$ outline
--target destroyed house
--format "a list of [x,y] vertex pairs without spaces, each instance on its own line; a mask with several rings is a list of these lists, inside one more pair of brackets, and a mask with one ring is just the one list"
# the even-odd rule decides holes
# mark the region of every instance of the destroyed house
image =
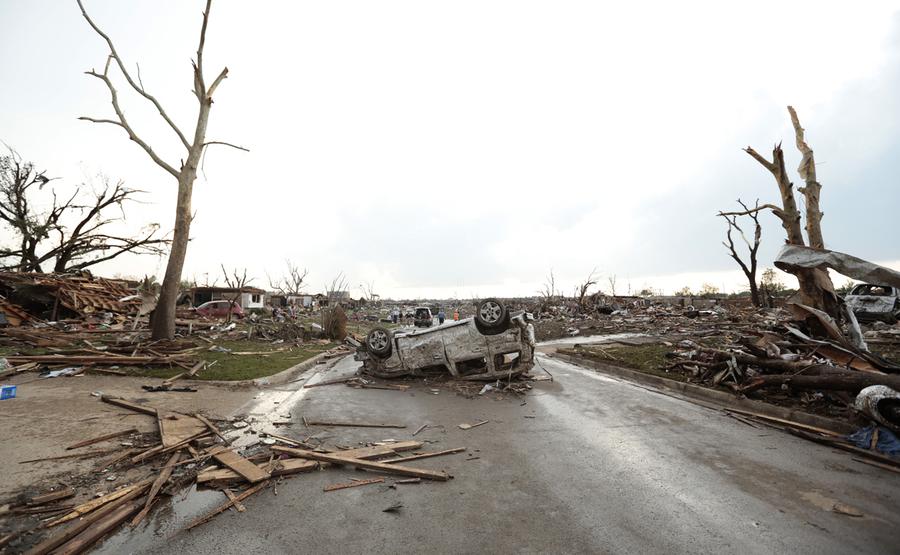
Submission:
[[136,291],[125,282],[95,277],[88,272],[59,274],[0,272],[0,309],[8,325],[14,326],[31,319],[44,320],[55,320],[75,317],[79,318],[102,312],[121,314],[135,314],[141,305],[140,298],[135,296]]
[[222,300],[235,301],[245,310],[257,308],[263,308],[265,305],[266,291],[259,288],[247,286],[241,288],[217,287],[206,286],[204,287],[193,287],[190,291],[190,300],[192,306],[197,307],[209,301]]

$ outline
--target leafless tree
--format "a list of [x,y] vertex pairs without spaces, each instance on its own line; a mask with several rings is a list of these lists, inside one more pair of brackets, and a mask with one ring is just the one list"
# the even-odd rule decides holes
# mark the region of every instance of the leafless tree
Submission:
[[[120,181],[113,185],[104,176],[102,188],[92,190],[90,194],[82,194],[85,185],[80,186],[65,200],[60,200],[52,187],[50,194],[52,200],[49,210],[38,210],[42,199],[38,198],[45,185],[51,181],[43,171],[37,171],[32,163],[26,162],[13,150],[9,148],[9,154],[0,156],[0,222],[12,231],[15,247],[0,246],[0,268],[24,272],[41,272],[51,263],[53,272],[77,271],[115,258],[125,253],[162,255],[169,241],[158,236],[159,227],[156,223],[146,226],[137,237],[126,237],[109,231],[109,225],[125,219],[124,206],[127,202],[136,202],[135,196],[142,192],[128,188]],[[109,211],[119,209],[119,216],[111,216]]]
[[596,285],[597,281],[595,277],[596,269],[595,267],[585,280],[585,281],[578,285],[576,289],[578,304],[583,310],[585,301],[589,288]]
[[610,292],[612,297],[616,297],[616,284],[617,276],[615,274],[608,276],[608,280],[610,287]]
[[322,311],[322,327],[327,338],[333,341],[343,341],[347,335],[347,317],[342,304],[344,294],[348,289],[349,282],[343,273],[339,273],[331,282],[325,286],[328,304]]
[[229,299],[229,309],[226,321],[229,322],[232,320],[232,314],[234,307],[238,302],[241,297],[244,288],[248,286],[253,280],[253,278],[248,278],[246,267],[241,271],[235,268],[230,273],[225,267],[223,263],[221,267],[226,285],[229,288],[234,289],[234,292]]
[[285,262],[287,267],[287,271],[285,275],[275,281],[269,276],[269,285],[275,291],[284,296],[295,295],[299,295],[303,292],[304,281],[309,271],[305,268],[301,269],[288,258]]
[[[722,243],[728,250],[730,255],[737,263],[748,280],[752,304],[756,307],[761,306],[761,299],[756,279],[757,267],[757,255],[761,239],[761,225],[759,221],[759,203],[758,198],[753,211],[739,198],[737,201],[744,210],[739,214],[744,214],[752,220],[754,227],[753,242],[751,243],[738,223],[738,214],[733,213],[719,212],[718,216],[723,217],[729,225],[726,234],[726,241]],[[744,261],[738,253],[732,235],[732,231],[737,231],[747,248],[748,252],[748,261]]]
[[377,301],[381,297],[375,292],[374,281],[371,281],[367,283],[361,283],[360,287],[363,293],[364,298],[369,302],[373,302]]
[[555,276],[553,270],[551,269],[547,277],[542,290],[539,292],[540,296],[544,298],[546,302],[550,302],[558,296],[558,293],[555,282]]
[[[764,204],[744,212],[733,213],[733,215],[742,215],[769,208],[781,221],[786,232],[788,244],[805,246],[801,223],[801,215],[793,191],[793,185],[788,176],[786,171],[783,151],[779,142],[773,149],[773,159],[770,161],[758,153],[750,146],[744,150],[771,173],[775,179],[781,195],[782,205]],[[823,214],[819,208],[819,201],[821,186],[817,179],[813,151],[805,141],[804,131],[793,107],[787,106],[794,129],[797,148],[803,155],[798,171],[807,186],[799,188],[806,200],[806,229],[810,247],[822,249],[824,245],[821,229],[821,221]],[[841,313],[833,284],[827,272],[820,269],[801,269],[794,272],[798,280],[800,300],[804,304],[823,310],[835,318],[841,318]]]
[[[102,71],[91,70],[85,73],[102,81],[108,89],[115,118],[80,117],[80,119],[96,123],[110,124],[122,128],[131,140],[138,144],[154,162],[173,177],[178,182],[175,223],[170,253],[158,304],[153,316],[152,329],[152,339],[173,339],[175,332],[175,311],[181,276],[190,235],[192,191],[201,157],[206,147],[210,145],[223,145],[245,150],[241,147],[222,141],[208,141],[205,136],[215,91],[228,74],[228,68],[223,68],[208,87],[204,74],[203,59],[205,42],[212,0],[207,0],[203,13],[196,59],[192,61],[193,71],[193,92],[199,104],[196,122],[190,140],[170,117],[159,101],[145,89],[140,77],[139,69],[135,79],[118,53],[111,39],[88,15],[81,0],[76,0],[84,18],[91,27],[106,43],[109,53]],[[131,89],[155,108],[179,141],[186,155],[177,166],[166,161],[136,132],[127,118],[119,103],[118,92],[113,83],[110,71],[114,64]]]

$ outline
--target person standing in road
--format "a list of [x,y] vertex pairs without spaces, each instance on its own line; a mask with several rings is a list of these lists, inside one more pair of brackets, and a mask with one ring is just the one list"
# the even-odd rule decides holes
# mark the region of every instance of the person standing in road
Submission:
[[445,322],[446,315],[443,308],[440,308],[437,315],[439,321],[439,325],[441,325]]
[[459,321],[460,316],[459,313],[459,309],[457,308],[455,309],[454,310],[453,317],[454,321]]

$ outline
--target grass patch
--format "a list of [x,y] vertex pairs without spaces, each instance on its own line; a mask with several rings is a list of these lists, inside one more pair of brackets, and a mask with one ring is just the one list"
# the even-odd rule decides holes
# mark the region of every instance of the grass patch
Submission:
[[632,346],[615,344],[609,345],[581,345],[576,348],[560,350],[561,353],[582,357],[599,362],[625,367],[649,374],[685,382],[687,377],[677,372],[668,372],[663,369],[667,364],[666,354],[672,351],[672,347],[657,343]]
[[[195,379],[233,381],[254,379],[272,375],[311,358],[335,346],[333,343],[321,345],[317,344],[289,347],[282,345],[275,345],[265,341],[238,340],[240,341],[219,341],[215,343],[233,352],[229,353],[210,351],[202,351],[197,355],[209,364],[215,361],[215,365],[198,373]],[[171,377],[184,371],[181,367],[172,368],[164,367],[124,367],[123,370],[135,375],[163,379]],[[261,354],[239,355],[234,352],[251,352]]]

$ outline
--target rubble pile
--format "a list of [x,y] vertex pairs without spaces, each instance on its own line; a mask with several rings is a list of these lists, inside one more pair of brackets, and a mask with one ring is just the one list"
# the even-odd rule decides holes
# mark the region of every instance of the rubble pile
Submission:
[[[98,484],[86,484],[80,489],[64,483],[50,491],[20,496],[0,508],[0,519],[22,519],[16,530],[0,538],[0,548],[9,545],[18,549],[32,544],[28,554],[79,553],[127,523],[134,527],[143,521],[163,497],[169,497],[193,485],[222,491],[224,499],[220,506],[188,523],[186,529],[196,528],[232,507],[240,512],[247,510],[241,502],[266,488],[276,488],[280,481],[298,474],[338,466],[347,466],[376,473],[373,478],[333,484],[324,488],[325,492],[385,482],[395,476],[388,485],[417,483],[422,480],[447,481],[452,477],[445,472],[429,470],[408,465],[410,461],[463,452],[465,447],[433,452],[419,452],[424,442],[387,440],[352,448],[345,446],[327,446],[312,436],[301,441],[274,434],[258,433],[258,439],[241,448],[234,447],[251,431],[246,421],[214,422],[200,414],[181,414],[114,397],[102,396],[102,401],[156,419],[159,433],[139,434],[132,428],[85,440],[67,448],[77,452],[50,458],[22,462],[27,463],[68,458],[99,459],[96,475],[104,477],[129,476],[128,484],[76,504],[72,501],[98,488]],[[320,422],[304,419],[307,426],[340,427],[406,428],[402,425],[361,422]],[[117,447],[99,449],[90,446],[113,442]]]

